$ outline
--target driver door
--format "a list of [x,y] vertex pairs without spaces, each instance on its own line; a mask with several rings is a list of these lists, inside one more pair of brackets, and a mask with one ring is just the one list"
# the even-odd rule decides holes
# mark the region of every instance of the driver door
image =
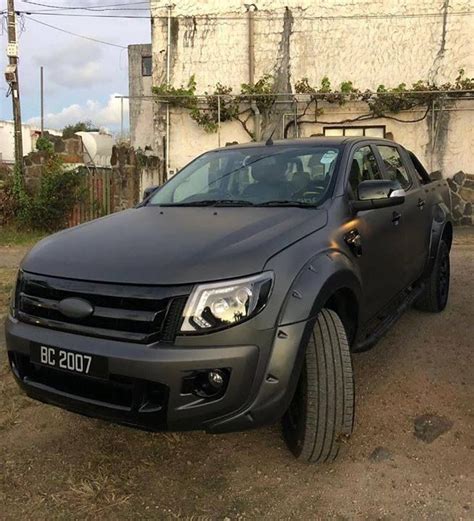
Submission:
[[[396,218],[397,209],[388,207],[358,212],[351,222],[351,227],[357,231],[361,239],[361,248],[360,255],[356,261],[359,267],[362,279],[363,299],[361,310],[361,318],[364,322],[376,316],[400,291],[400,279],[403,272],[403,262],[400,255],[401,231]],[[348,188],[352,198],[357,199],[357,188],[361,181],[383,179],[383,170],[379,157],[371,144],[365,144],[354,150],[350,160],[350,171]]]

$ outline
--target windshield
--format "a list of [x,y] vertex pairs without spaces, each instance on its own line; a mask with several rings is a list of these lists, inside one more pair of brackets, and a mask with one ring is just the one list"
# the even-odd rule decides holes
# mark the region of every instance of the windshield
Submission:
[[148,204],[166,206],[265,206],[317,206],[327,197],[339,154],[339,147],[311,147],[269,146],[256,148],[226,149],[205,153],[185,167],[153,195]]

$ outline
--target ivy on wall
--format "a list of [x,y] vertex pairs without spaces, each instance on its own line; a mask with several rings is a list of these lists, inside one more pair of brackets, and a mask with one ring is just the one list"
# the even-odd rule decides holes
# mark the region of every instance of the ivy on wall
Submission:
[[241,105],[255,103],[260,112],[264,115],[269,113],[275,101],[273,79],[271,75],[265,75],[253,85],[249,84],[242,84],[239,97],[234,96],[232,87],[226,86],[218,82],[212,92],[204,92],[204,98],[196,95],[196,82],[194,74],[189,80],[186,86],[176,87],[165,84],[153,87],[153,94],[159,99],[161,95],[172,107],[181,107],[189,110],[191,118],[208,132],[216,132],[220,121],[221,123],[234,120],[239,120],[251,138],[253,135],[247,127],[247,123],[252,111],[249,105],[241,111]]
[[[409,87],[404,83],[388,88],[384,85],[379,85],[376,90],[361,90],[355,87],[352,81],[344,81],[334,90],[328,76],[322,78],[320,85],[312,86],[307,78],[303,78],[294,84],[294,95],[305,95],[306,107],[298,116],[299,121],[305,116],[310,106],[316,104],[316,116],[323,115],[323,109],[318,105],[321,101],[342,106],[347,103],[357,101],[366,103],[369,109],[368,113],[339,122],[312,121],[320,123],[346,123],[383,117],[403,122],[416,122],[425,118],[433,104],[441,102],[447,93],[462,96],[465,91],[474,91],[474,78],[466,77],[464,69],[460,69],[455,81],[438,85],[422,80],[417,81]],[[220,111],[220,123],[235,120],[240,121],[247,133],[253,138],[253,133],[249,130],[247,123],[253,113],[252,104],[267,119],[274,107],[276,99],[274,81],[272,75],[265,75],[254,84],[242,84],[238,96],[233,95],[232,88],[218,82],[212,92],[205,92],[203,96],[196,96],[196,82],[194,74],[186,85],[178,88],[165,84],[153,87],[153,92],[159,100],[161,95],[172,107],[181,107],[189,110],[191,118],[208,132],[217,132]],[[424,106],[427,110],[421,118],[409,121],[393,117],[394,114]],[[288,123],[294,124],[294,120]]]

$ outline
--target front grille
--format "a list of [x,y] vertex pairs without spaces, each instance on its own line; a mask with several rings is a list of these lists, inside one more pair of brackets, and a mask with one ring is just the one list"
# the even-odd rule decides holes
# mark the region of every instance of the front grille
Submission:
[[[90,336],[114,339],[140,343],[149,343],[159,340],[170,342],[174,340],[180,323],[182,312],[191,288],[184,287],[121,285],[89,282],[40,276],[27,273],[23,273],[18,286],[18,318],[22,321],[43,327]],[[59,308],[59,303],[66,298],[80,298],[90,303],[95,311],[86,318],[72,318],[63,314]]]

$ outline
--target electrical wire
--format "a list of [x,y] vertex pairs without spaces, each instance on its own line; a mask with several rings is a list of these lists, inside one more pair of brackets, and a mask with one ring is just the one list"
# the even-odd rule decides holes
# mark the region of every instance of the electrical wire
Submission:
[[98,43],[122,49],[127,49],[127,47],[125,46],[109,42],[90,37],[69,31],[64,29],[41,21],[31,17],[27,18],[29,20],[42,25],[56,30],[64,33],[84,39]]
[[132,6],[145,4],[148,5],[150,1],[146,1],[119,3],[102,5],[88,6],[61,6],[49,4],[38,2],[31,0],[21,0],[25,3],[37,6],[46,7],[50,9],[71,10],[89,10],[93,11],[97,10],[100,11],[104,10],[108,10],[109,7]]
[[[444,16],[443,13],[435,12],[430,13],[394,13],[372,14],[343,15],[325,16],[295,16],[294,21],[314,21],[350,19],[387,19],[434,18],[440,18]],[[155,19],[167,19],[168,17],[164,15],[124,15],[120,14],[114,15],[110,14],[74,13],[69,13],[37,11],[20,11],[16,14],[25,14],[43,16],[84,17],[102,18]],[[176,15],[172,18],[179,19],[203,19],[207,21],[218,21],[237,20],[242,21],[246,20],[244,15],[199,14],[197,15]],[[255,17],[255,21],[267,21],[280,20],[284,19],[284,15],[278,15],[267,14]],[[450,12],[448,16],[464,16],[473,15],[474,11],[458,11],[454,12]]]
[[75,18],[83,17],[90,18],[107,18],[111,19],[115,18],[120,19],[151,19],[150,15],[125,15],[117,14],[119,15],[96,14],[63,13],[55,12],[31,11],[18,11],[17,9],[16,14],[22,14],[40,16],[57,16]]

